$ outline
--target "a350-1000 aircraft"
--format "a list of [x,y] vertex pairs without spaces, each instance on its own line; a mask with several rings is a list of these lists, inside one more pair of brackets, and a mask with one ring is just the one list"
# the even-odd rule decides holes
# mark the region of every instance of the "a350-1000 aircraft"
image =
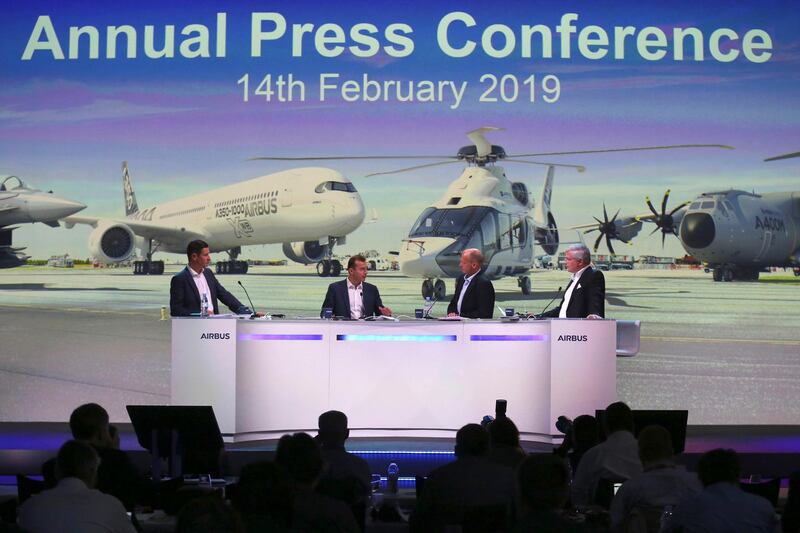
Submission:
[[69,229],[76,224],[88,224],[94,228],[89,238],[89,248],[92,255],[103,262],[123,262],[133,257],[137,249],[142,251],[145,259],[134,262],[134,274],[163,274],[164,261],[152,261],[152,254],[158,251],[184,254],[188,243],[197,238],[207,242],[211,252],[228,252],[230,260],[216,262],[217,273],[247,273],[247,262],[238,260],[242,246],[283,243],[283,251],[289,259],[305,264],[316,263],[320,276],[339,276],[342,267],[339,261],[331,259],[334,245],[344,243],[346,236],[361,225],[365,216],[364,206],[360,196],[351,182],[337,171],[318,167],[300,168],[274,173],[139,210],[126,162],[122,163],[125,206],[125,217],[115,218],[72,216],[63,219]]

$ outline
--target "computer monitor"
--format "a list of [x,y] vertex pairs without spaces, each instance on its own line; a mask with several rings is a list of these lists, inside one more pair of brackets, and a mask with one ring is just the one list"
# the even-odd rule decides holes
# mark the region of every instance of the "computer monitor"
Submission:
[[[637,438],[641,430],[650,425],[660,425],[671,433],[673,450],[675,454],[682,453],[685,448],[686,432],[687,428],[688,414],[688,410],[633,410],[635,433]],[[605,440],[604,424],[605,416],[605,410],[597,410],[595,415],[600,431],[600,441]]]
[[177,476],[183,473],[220,475],[219,458],[224,445],[217,421],[211,406],[168,406],[146,405],[128,405],[126,408],[136,433],[139,444],[153,455],[154,477],[160,472],[161,457],[169,460],[171,475]]

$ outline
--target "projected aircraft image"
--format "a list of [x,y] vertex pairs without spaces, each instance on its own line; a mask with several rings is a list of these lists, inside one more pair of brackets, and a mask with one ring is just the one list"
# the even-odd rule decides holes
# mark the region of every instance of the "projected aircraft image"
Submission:
[[[594,217],[597,223],[574,226],[575,229],[584,229],[585,233],[600,232],[594,244],[595,252],[604,237],[610,253],[614,254],[613,239],[627,243],[637,236],[644,222],[653,223],[655,227],[651,234],[661,231],[662,245],[668,234],[677,237],[686,252],[703,263],[708,271],[712,272],[714,281],[753,281],[758,279],[761,271],[770,267],[791,267],[795,275],[800,277],[800,191],[761,193],[729,189],[703,193],[691,201],[684,202],[669,210],[667,206],[671,191],[667,190],[663,197],[660,212],[654,207],[649,197],[645,200],[651,212],[643,215],[618,217],[619,211],[610,219],[604,205],[604,220]],[[768,158],[764,161],[772,161],[800,156],[796,153]]]
[[340,261],[331,259],[334,245],[345,242],[346,235],[358,228],[364,220],[364,205],[353,184],[338,172],[323,168],[300,168],[264,176],[206,192],[162,203],[140,211],[132,185],[127,162],[122,162],[125,205],[125,218],[74,216],[64,219],[67,227],[86,223],[94,228],[89,238],[89,249],[93,256],[109,263],[127,261],[140,249],[146,260],[134,262],[134,274],[164,274],[164,261],[152,261],[153,254],[158,251],[185,254],[187,243],[199,238],[207,242],[212,252],[227,252],[231,260],[216,262],[217,274],[248,273],[248,262],[237,259],[243,246],[283,242],[283,250],[289,259],[304,264],[319,262],[321,274],[338,276],[342,267]]
[[59,219],[80,211],[87,206],[78,202],[54,195],[52,191],[42,191],[28,184],[16,176],[1,176],[0,181],[0,268],[12,268],[26,264],[28,257],[24,252],[25,247],[15,247],[12,243],[12,233],[16,228],[13,224],[42,223],[51,227],[59,227]]

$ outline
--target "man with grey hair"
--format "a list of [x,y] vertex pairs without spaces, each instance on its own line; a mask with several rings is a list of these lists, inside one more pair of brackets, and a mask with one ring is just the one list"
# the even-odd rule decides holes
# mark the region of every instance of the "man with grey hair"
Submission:
[[462,274],[457,280],[454,295],[448,307],[448,316],[452,317],[459,316],[466,318],[475,318],[492,319],[495,303],[495,292],[491,281],[483,275],[482,268],[484,257],[480,250],[472,248],[464,250],[461,254],[460,263]]
[[19,510],[18,524],[26,530],[38,533],[53,533],[65,531],[88,532],[103,532],[136,533],[121,502],[114,497],[94,489],[100,458],[92,446],[84,442],[73,440],[65,443],[59,450],[56,461],[57,486],[32,497],[23,504]]
[[566,268],[572,275],[564,293],[563,299],[558,307],[541,314],[538,318],[582,318],[599,319],[604,317],[605,283],[603,273],[591,266],[591,254],[589,248],[582,244],[576,244],[569,247],[565,254]]

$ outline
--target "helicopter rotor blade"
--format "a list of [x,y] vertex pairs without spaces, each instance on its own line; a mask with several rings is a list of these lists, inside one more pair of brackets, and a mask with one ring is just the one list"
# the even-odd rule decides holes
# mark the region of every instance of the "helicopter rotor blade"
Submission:
[[542,165],[547,166],[560,167],[573,168],[580,172],[584,172],[586,169],[586,167],[582,165],[577,165],[557,163],[545,162],[527,161],[523,160],[511,159],[505,158],[502,162],[508,162],[524,164]]
[[697,148],[715,148],[733,150],[733,146],[718,144],[681,144],[677,145],[652,146],[609,149],[584,150],[576,151],[554,152],[511,155],[507,156],[513,158],[526,157],[535,157],[561,155],[568,155],[617,152],[643,151],[676,149]]
[[409,167],[387,171],[366,174],[365,177],[371,177],[401,173],[416,170],[451,164],[461,162],[457,161],[447,161]]
[[258,161],[262,160],[273,161],[327,161],[350,160],[392,160],[415,159],[419,160],[424,159],[456,159],[456,156],[413,155],[409,156],[380,155],[374,156],[324,156],[302,157],[265,156],[248,158],[247,161]]
[[793,158],[800,157],[800,152],[793,152],[795,153],[790,153],[774,156],[764,159],[764,162],[768,162],[772,161],[788,159]]

